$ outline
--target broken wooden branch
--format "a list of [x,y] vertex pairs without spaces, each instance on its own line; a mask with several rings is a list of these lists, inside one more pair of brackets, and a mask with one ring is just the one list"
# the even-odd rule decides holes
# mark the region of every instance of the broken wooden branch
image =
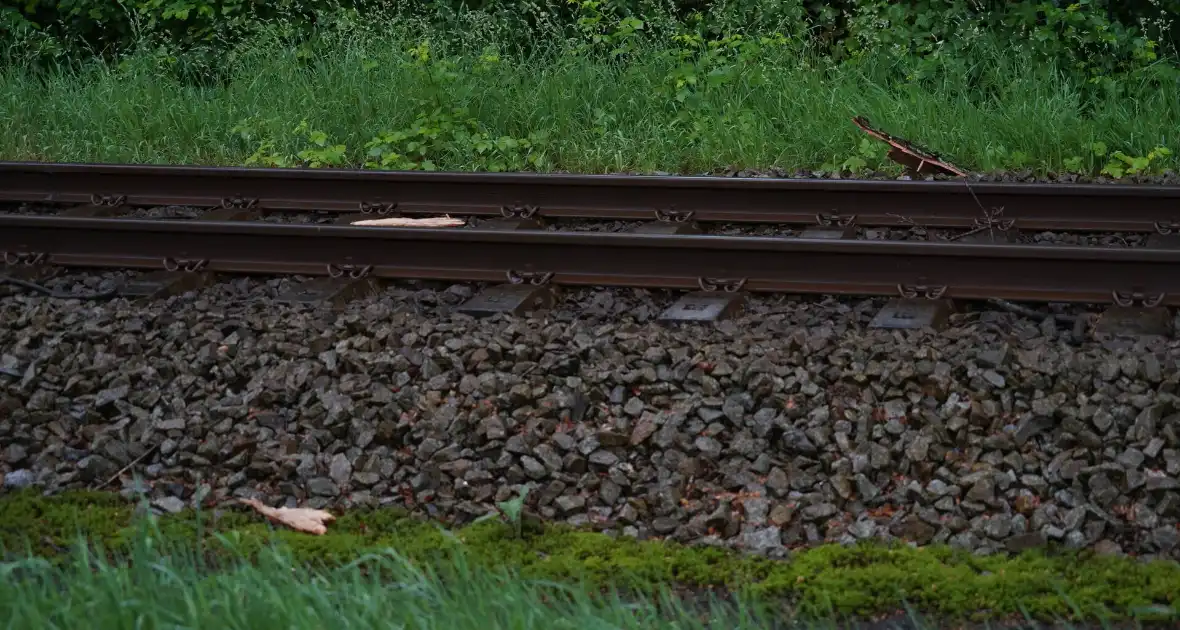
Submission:
[[465,219],[446,217],[437,217],[415,218],[396,217],[391,218],[363,220],[351,222],[352,225],[374,227],[421,227],[428,228],[459,227],[465,225]]
[[852,118],[855,125],[871,136],[890,145],[889,158],[905,167],[916,174],[924,174],[931,173],[967,177],[967,172],[950,163],[943,160],[931,151],[918,147],[914,143],[873,128],[866,117],[859,116]]
[[287,526],[295,530],[315,535],[324,535],[327,530],[325,523],[334,521],[336,517],[330,513],[322,510],[307,508],[272,508],[255,499],[240,499],[241,503],[251,507],[256,511],[275,523]]

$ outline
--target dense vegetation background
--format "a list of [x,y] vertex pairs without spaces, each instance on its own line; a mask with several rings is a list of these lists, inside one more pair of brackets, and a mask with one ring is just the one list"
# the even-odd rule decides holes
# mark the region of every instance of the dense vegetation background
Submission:
[[688,31],[701,36],[774,33],[804,41],[837,58],[853,57],[869,49],[885,49],[899,55],[942,57],[965,53],[979,37],[998,36],[1020,46],[1030,56],[1060,59],[1094,74],[1128,70],[1155,62],[1162,51],[1173,52],[1180,41],[1180,0],[1080,0],[1076,2],[1015,0],[913,0],[905,3],[880,0],[584,0],[202,0],[4,0],[0,5],[0,31],[10,43],[7,55],[48,61],[88,54],[116,56],[146,44],[170,55],[199,52],[223,53],[266,31],[297,40],[309,37],[315,29],[350,14],[394,28],[393,22],[427,25],[435,32],[448,32],[469,45],[481,37],[513,44],[517,52],[536,49],[564,39],[588,39],[613,51],[640,31],[656,36]]
[[[896,134],[919,133],[921,141],[975,168],[1118,175],[1158,172],[1176,162],[1169,149],[1180,127],[1180,0],[1005,1],[1001,0],[466,0],[0,0],[0,118],[0,130],[14,139],[2,157],[54,160],[244,162],[276,166],[611,171],[781,167],[852,171],[876,168],[880,156],[847,121],[863,113]],[[139,138],[137,124],[152,130]]]

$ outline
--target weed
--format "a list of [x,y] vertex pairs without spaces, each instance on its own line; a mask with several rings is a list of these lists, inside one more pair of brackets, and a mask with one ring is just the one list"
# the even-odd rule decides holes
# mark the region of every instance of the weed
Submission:
[[[1092,174],[1096,172],[1116,179],[1128,176],[1159,174],[1163,170],[1162,163],[1173,154],[1167,147],[1157,146],[1142,156],[1132,156],[1120,150],[1110,153],[1106,144],[1102,142],[1095,142],[1090,144],[1087,157],[1075,156],[1063,160],[1065,171],[1080,174]],[[1097,168],[1105,160],[1105,164]]]
[[497,503],[497,513],[490,513],[476,519],[475,523],[482,522],[498,516],[510,525],[518,539],[523,539],[523,508],[528,495],[531,489],[530,485],[525,485],[516,498]]
[[[1111,154],[1111,159],[1103,168],[1101,172],[1115,178],[1119,178],[1125,175],[1135,175],[1146,174],[1158,169],[1158,161],[1162,158],[1166,158],[1172,155],[1171,151],[1165,147],[1158,146],[1143,156],[1130,156],[1119,150]],[[1153,165],[1157,165],[1157,169],[1152,169]]]
[[889,148],[883,143],[871,138],[863,138],[858,145],[856,153],[847,158],[838,166],[829,162],[822,165],[819,170],[826,173],[837,172],[848,173],[855,175],[873,171],[896,170],[896,168],[887,162],[886,158]]

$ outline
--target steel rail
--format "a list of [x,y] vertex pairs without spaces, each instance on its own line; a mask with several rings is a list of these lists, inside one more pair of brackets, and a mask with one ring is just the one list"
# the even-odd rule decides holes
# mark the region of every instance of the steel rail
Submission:
[[970,227],[988,219],[1012,221],[1017,229],[1180,232],[1180,186],[1023,184],[952,181],[875,181],[748,178],[390,172],[325,169],[282,169],[27,163],[0,162],[0,202],[88,203],[95,199],[122,200],[131,205],[247,206],[261,210],[354,212],[387,208],[406,215],[437,214],[497,216],[505,212],[536,212],[539,216],[650,220],[659,212],[710,222],[808,223],[855,220],[860,225],[918,225],[934,227]]
[[553,284],[604,285],[695,288],[705,279],[744,280],[746,290],[868,295],[937,292],[951,298],[992,298],[1109,303],[1114,295],[1137,294],[1169,304],[1180,304],[1180,250],[1114,249],[1059,246],[977,245],[916,242],[840,241],[753,237],[644,235],[567,232],[373,228],[341,226],[316,226],[246,222],[182,222],[0,215],[0,249],[9,260],[40,253],[48,263],[72,266],[163,268],[166,261],[201,261],[206,271],[325,275],[332,269],[373,267],[370,273],[376,277],[500,281],[513,274],[551,274]]

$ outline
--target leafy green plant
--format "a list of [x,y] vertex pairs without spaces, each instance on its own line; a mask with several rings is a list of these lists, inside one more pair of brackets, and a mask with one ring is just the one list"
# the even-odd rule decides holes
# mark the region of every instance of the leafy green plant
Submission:
[[183,68],[203,67],[207,72],[224,63],[226,53],[267,29],[278,26],[295,40],[306,39],[327,15],[345,11],[354,0],[277,0],[266,2],[250,0],[22,0],[4,3],[15,6],[0,8],[0,36],[20,35],[25,26],[35,30],[44,45],[42,59],[71,57],[81,60],[96,54],[108,58],[118,58],[138,48],[150,47],[162,51],[162,57]]
[[231,128],[231,133],[246,146],[254,148],[244,161],[245,165],[281,168],[294,166],[295,160],[290,156],[279,153],[274,139],[270,134],[263,131],[262,127],[270,122],[256,117],[250,117],[239,122]]
[[825,173],[849,173],[855,175],[875,170],[882,170],[888,163],[887,159],[888,147],[883,143],[870,138],[862,138],[858,144],[856,152],[838,165],[833,162],[827,162],[822,165],[819,170]]
[[292,154],[278,148],[288,142],[260,130],[272,124],[257,118],[248,118],[234,126],[233,133],[254,150],[244,162],[250,166],[283,167],[304,166],[313,168],[338,167],[359,163],[368,169],[437,171],[442,168],[496,171],[545,170],[550,164],[545,149],[547,133],[534,132],[523,138],[490,134],[461,107],[448,111],[438,110],[419,115],[409,128],[379,133],[363,145],[364,157],[356,160],[346,144],[333,142],[326,132],[312,128],[307,120],[303,120],[289,133],[301,148]]
[[478,523],[495,518],[499,518],[513,527],[515,537],[519,539],[523,538],[523,508],[528,495],[531,490],[531,486],[527,484],[521,488],[517,497],[496,504],[496,512],[492,512],[477,518],[473,523]]
[[247,119],[235,126],[234,131],[239,138],[247,142],[258,141],[255,151],[246,160],[247,165],[274,167],[308,166],[314,168],[344,166],[347,162],[347,147],[343,144],[334,144],[330,142],[327,133],[310,128],[309,122],[305,118],[292,131],[292,135],[301,136],[306,146],[293,156],[282,153],[278,150],[276,140],[268,136],[260,136],[258,129],[260,122],[256,119]]
[[661,93],[667,96],[675,114],[670,126],[687,144],[697,145],[706,137],[715,136],[718,129],[731,130],[737,134],[749,133],[754,126],[754,113],[747,109],[718,108],[713,104],[712,99],[721,98],[726,89],[739,82],[751,87],[764,84],[767,78],[765,74],[766,64],[758,63],[766,51],[785,46],[788,40],[780,34],[752,38],[737,34],[711,38],[699,32],[685,31],[672,36],[673,47],[663,52],[663,56],[672,66],[664,77],[660,87]]
[[478,58],[472,66],[472,73],[478,75],[488,73],[501,65],[503,60],[498,47],[494,45],[485,46]]
[[1126,175],[1137,175],[1151,172],[1153,163],[1160,159],[1171,156],[1172,152],[1165,147],[1158,146],[1143,156],[1131,156],[1121,151],[1117,151],[1111,154],[1111,158],[1100,172],[1115,178],[1120,178]]
[[425,82],[439,90],[450,84],[454,83],[460,76],[456,69],[455,61],[436,55],[432,43],[429,39],[425,39],[406,51],[408,58],[407,65],[415,70],[424,78]]
[[[1133,156],[1121,151],[1110,153],[1106,144],[1102,142],[1093,142],[1089,147],[1088,156],[1072,156],[1062,161],[1066,171],[1078,174],[1092,174],[1096,171],[1100,174],[1118,179],[1128,175],[1150,174],[1159,170],[1158,166],[1161,161],[1171,156],[1172,152],[1164,146],[1158,146],[1142,156]],[[1102,161],[1106,163],[1098,168]]]
[[765,50],[784,47],[788,41],[781,33],[752,38],[737,34],[711,39],[694,32],[684,32],[671,37],[674,46],[665,53],[675,66],[664,79],[663,90],[679,104],[687,106],[698,106],[708,92],[722,88],[741,79],[747,79],[756,85],[766,78],[761,73],[762,67],[755,65]]
[[291,131],[292,135],[301,137],[304,147],[293,155],[286,154],[278,150],[276,139],[260,131],[265,122],[255,118],[249,118],[234,125],[233,132],[240,139],[248,144],[257,142],[256,148],[246,160],[246,165],[286,168],[284,167],[303,166],[314,168],[345,166],[348,162],[346,145],[330,143],[327,133],[319,130],[312,129],[305,118]]
[[1022,3],[1013,9],[1005,22],[1030,36],[1031,46],[1045,58],[1058,58],[1067,60],[1078,70],[1088,75],[1091,83],[1110,86],[1113,74],[1150,65],[1157,60],[1158,43],[1115,20],[1111,20],[1112,15],[1103,2],[1092,0],[1075,0],[1063,6],[1056,3]]
[[346,146],[342,144],[333,144],[329,142],[327,134],[322,131],[310,129],[307,120],[302,120],[293,133],[306,135],[309,146],[298,153],[298,157],[308,166],[313,168],[328,167],[338,167],[344,165],[346,161]]
[[[1102,0],[1076,0],[1067,3],[1031,1],[1003,2],[980,0],[918,0],[902,3],[879,0],[847,0],[835,3],[835,14],[829,17],[843,46],[834,46],[834,55],[856,57],[884,53],[894,56],[910,80],[932,78],[949,60],[968,65],[980,40],[998,35],[1011,47],[1021,51],[1031,61],[1054,63],[1085,76],[1096,89],[1117,89],[1117,76],[1145,69],[1157,62],[1160,43],[1147,36],[1142,26],[1149,15],[1166,16],[1180,6],[1170,0],[1155,0],[1155,6]],[[1170,18],[1160,17],[1152,29],[1162,35],[1172,27]],[[1171,1],[1170,9],[1158,5]]]
[[409,129],[382,132],[365,144],[365,168],[400,170],[438,170],[441,159],[453,164],[467,162],[473,168],[495,172],[514,171],[528,169],[544,170],[549,164],[544,148],[546,134],[537,131],[524,138],[493,135],[484,131],[478,121],[468,116],[466,110],[458,108],[448,111],[438,110],[419,116]]
[[645,28],[645,22],[637,17],[622,14],[620,3],[609,0],[566,0],[575,10],[574,29],[577,34],[577,43],[573,51],[580,53],[604,53],[617,58],[622,57],[635,50],[635,45]]
[[846,160],[841,167],[845,170],[854,173],[869,168],[879,171],[886,158],[889,148],[883,143],[871,138],[862,138],[859,143],[857,153]]
[[1004,170],[1017,171],[1031,168],[1035,166],[1033,158],[1024,151],[1011,149],[1003,144],[990,144],[985,149],[984,156],[987,164]]
[[1091,174],[1096,170],[1098,161],[1107,155],[1108,149],[1105,143],[1101,142],[1093,142],[1088,145],[1085,156],[1072,156],[1063,160],[1063,165],[1066,172],[1077,174]]

